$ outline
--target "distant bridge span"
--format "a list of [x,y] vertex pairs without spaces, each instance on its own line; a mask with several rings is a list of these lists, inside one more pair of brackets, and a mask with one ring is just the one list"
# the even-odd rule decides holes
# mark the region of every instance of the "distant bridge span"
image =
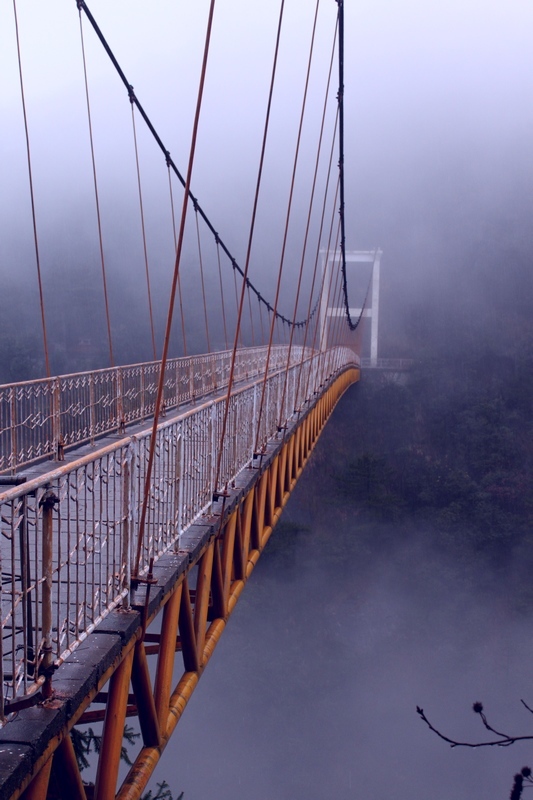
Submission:
[[[0,798],[93,797],[104,800],[140,797],[225,627],[227,621],[334,406],[348,386],[359,379],[359,360],[349,348],[337,347],[323,353],[296,353],[287,402],[286,424],[279,430],[280,392],[285,373],[274,368],[268,378],[268,400],[260,453],[252,451],[259,373],[235,386],[231,402],[231,426],[223,457],[223,496],[212,496],[213,447],[224,397],[198,397],[160,422],[157,432],[156,462],[151,483],[147,535],[142,550],[140,580],[132,581],[142,483],[151,432],[140,425],[83,447],[66,455],[66,463],[43,461],[0,480],[13,484],[0,493],[2,572],[2,643],[3,727],[0,731]],[[103,723],[95,787],[83,784],[70,733],[77,725]],[[117,787],[125,720],[132,715],[138,717],[143,743],[123,784]],[[173,688],[173,675],[182,675]]]

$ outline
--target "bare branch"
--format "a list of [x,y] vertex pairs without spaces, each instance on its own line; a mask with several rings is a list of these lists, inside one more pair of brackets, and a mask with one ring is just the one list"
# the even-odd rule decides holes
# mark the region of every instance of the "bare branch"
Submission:
[[449,738],[431,724],[421,707],[416,707],[417,712],[426,725],[440,738],[450,744],[451,747],[464,747],[473,748],[497,746],[502,747],[509,746],[519,741],[533,740],[533,735],[519,736],[511,736],[499,732],[492,727],[487,721],[480,703],[474,704],[474,711],[480,715],[487,730],[497,735],[499,739],[483,742],[465,742]]
[[529,712],[533,714],[533,710],[522,698],[521,701],[520,701]]

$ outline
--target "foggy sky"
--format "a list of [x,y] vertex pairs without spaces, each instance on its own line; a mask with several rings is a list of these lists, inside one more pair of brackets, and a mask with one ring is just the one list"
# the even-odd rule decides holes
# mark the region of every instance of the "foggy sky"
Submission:
[[[364,0],[345,3],[345,74],[347,247],[352,248],[383,247],[389,276],[407,276],[412,292],[428,273],[443,270],[447,258],[485,225],[492,225],[504,206],[516,201],[531,208],[533,49],[530,44],[533,8],[527,1],[505,3],[472,1],[437,3]],[[192,189],[241,262],[244,256],[277,17],[278,3],[255,4],[234,0],[217,5]],[[18,1],[18,10],[34,169],[38,221],[43,232],[66,227],[76,231],[91,189],[76,3]],[[185,171],[208,3],[109,3],[102,0],[89,5],[179,167]],[[272,266],[264,251],[277,214],[284,208],[314,3],[288,0],[267,172],[265,226],[258,234],[257,270],[268,272]],[[32,263],[19,93],[14,45],[12,8],[5,2],[0,10],[1,147],[3,201],[0,207],[3,246],[0,271],[10,271],[15,251]],[[131,124],[125,92],[86,23],[85,34],[103,212],[118,214],[112,230],[127,231],[127,202],[122,230],[116,199],[134,195],[135,176],[131,166]],[[318,113],[319,75],[325,73],[337,4],[324,0],[320,7],[315,80],[309,114]],[[164,191],[166,178],[160,158],[139,125],[145,175],[150,174],[148,194]],[[161,216],[147,203],[149,233],[157,240]],[[66,206],[78,208],[77,221],[65,220]],[[25,230],[5,252],[14,227]]]
[[[335,445],[357,413],[359,385],[347,392],[328,423],[268,545],[161,760],[151,786],[165,778],[175,795],[184,789],[185,799],[250,800],[370,800],[428,798],[435,800],[503,800],[509,796],[513,775],[531,760],[531,742],[503,748],[452,749],[424,726],[415,712],[418,704],[445,734],[464,741],[489,740],[471,706],[481,700],[491,723],[498,729],[524,736],[531,732],[531,716],[519,703],[531,699],[531,659],[530,614],[521,605],[531,566],[531,556],[521,551],[510,556],[507,570],[457,541],[443,548],[427,525],[363,524],[351,505],[348,512],[331,499],[331,484],[323,474],[333,468]],[[282,530],[287,523],[301,530]]]
[[[185,800],[194,800],[191,774],[201,775],[197,797],[273,799],[289,785],[291,800],[329,797],[333,785],[336,798],[364,796],[368,800],[401,797],[461,798],[509,793],[511,774],[529,759],[517,751],[466,754],[450,751],[423,729],[413,710],[418,702],[449,732],[460,734],[459,719],[472,726],[470,702],[490,698],[498,720],[515,722],[515,706],[530,686],[528,626],[511,623],[498,600],[476,609],[464,586],[450,593],[444,578],[430,591],[421,547],[394,549],[395,561],[417,567],[409,584],[391,563],[373,561],[360,579],[358,604],[332,608],[306,599],[308,622],[292,619],[285,631],[268,602],[273,577],[267,573],[258,600],[243,600],[184,717],[174,742],[182,759],[175,793],[186,788]],[[533,4],[528,0],[440,0],[346,0],[345,87],[347,247],[383,247],[383,288],[394,286],[398,304],[434,290],[438,279],[469,268],[471,248],[487,237],[524,236],[524,220],[531,220],[533,173]],[[94,228],[85,207],[92,191],[79,42],[78,15],[74,0],[17,0],[39,226],[45,271],[63,258],[83,264],[88,252],[95,259]],[[218,1],[192,188],[241,262],[244,256],[276,23],[277,2]],[[89,4],[140,99],[183,172],[186,166],[208,2],[95,0]],[[123,88],[87,25],[85,30],[106,247],[119,268],[130,270],[140,242],[129,243],[135,193],[129,108]],[[0,3],[0,275],[4,278],[34,269],[24,146],[11,3]],[[287,184],[314,2],[287,0],[287,18],[269,164],[266,221],[277,228],[287,193]],[[157,198],[167,187],[160,157],[139,125],[147,195],[148,235],[157,242],[155,264],[162,273],[172,261],[172,241]],[[301,597],[313,598],[324,577],[314,566],[297,587],[287,583],[276,609],[291,604],[302,616]],[[327,60],[336,11],[335,0],[322,0],[316,81]],[[335,670],[341,660],[347,673],[339,691],[326,704],[319,699],[325,670]],[[301,670],[284,669],[284,653],[301,623],[309,637],[302,643]],[[332,629],[329,662],[319,640],[314,642],[313,613]],[[278,255],[267,252],[270,228],[265,226],[257,259],[263,279]],[[427,620],[418,614],[421,602],[443,610]],[[266,700],[256,692],[258,683],[282,688]],[[459,642],[450,637],[465,609],[469,608]],[[290,705],[299,692],[312,715]],[[255,627],[258,605],[265,600],[265,616]],[[455,580],[454,566],[447,563],[443,575]],[[248,607],[252,613],[239,633],[239,614],[244,621]],[[156,778],[168,777],[165,759]],[[492,277],[478,267],[476,281]],[[261,714],[266,718],[259,733],[255,725]],[[443,625],[437,636],[430,630],[438,621]],[[512,688],[506,687],[512,662]]]

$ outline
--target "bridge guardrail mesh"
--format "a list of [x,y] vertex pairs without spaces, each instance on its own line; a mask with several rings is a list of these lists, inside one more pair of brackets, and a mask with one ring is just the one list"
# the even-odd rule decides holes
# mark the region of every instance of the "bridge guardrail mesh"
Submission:
[[[137,547],[137,533],[151,434],[149,430],[124,438],[70,464],[58,465],[41,477],[0,492],[0,552],[2,575],[0,596],[2,635],[0,642],[0,681],[3,691],[0,701],[0,719],[4,717],[4,703],[35,690],[48,666],[59,664],[117,604],[127,603],[133,557]],[[158,427],[154,468],[150,486],[147,519],[140,566],[146,572],[150,560],[179,545],[181,533],[209,508],[214,490],[225,487],[253,460],[262,381],[237,388],[231,396],[219,485],[214,487],[217,451],[222,427],[225,397],[214,398],[171,419],[163,420]],[[294,411],[316,396],[320,376],[330,376],[355,359],[353,353],[343,347],[305,358],[301,372],[298,357],[290,369],[284,409],[280,408],[285,373],[279,370],[268,377],[260,434],[261,443],[275,435],[280,418],[292,418]],[[252,355],[240,362],[241,378],[257,368],[257,359]],[[80,385],[69,384],[65,391],[90,387],[91,378],[84,376]],[[191,359],[188,365],[200,369],[205,361]],[[175,370],[172,391],[180,384]],[[136,381],[143,372],[131,376]]]
[[[17,470],[47,457],[54,458],[63,450],[84,444],[112,432],[123,430],[124,426],[143,421],[154,413],[161,362],[143,363],[0,386],[0,474]],[[167,411],[228,386],[231,362],[231,350],[216,353],[171,359],[166,364],[164,400]],[[235,368],[235,381],[251,379],[263,373],[266,360],[266,347],[238,350]],[[284,367],[287,351],[285,345],[272,348],[270,363],[271,372]],[[293,347],[291,363],[298,363],[301,358],[302,347]]]

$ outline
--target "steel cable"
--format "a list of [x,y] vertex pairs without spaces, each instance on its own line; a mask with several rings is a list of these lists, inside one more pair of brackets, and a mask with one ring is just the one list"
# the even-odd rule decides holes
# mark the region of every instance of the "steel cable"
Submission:
[[[281,284],[292,206],[297,167],[299,159],[300,147],[308,93],[310,74],[313,56],[317,19],[320,0],[317,0],[309,49],[308,62],[300,115],[293,165],[288,203],[286,215],[283,240],[278,271],[274,308],[274,315],[277,315],[277,307],[280,294]],[[274,326],[272,323],[271,327],[266,358],[265,374],[263,379],[257,421],[255,451],[259,450],[259,434],[264,406],[267,378],[273,341]]]
[[[171,167],[168,159],[166,160],[167,165],[169,188],[170,202],[174,244],[174,252],[177,253],[177,238],[175,216],[172,182]],[[187,344],[184,313],[182,292],[181,287],[181,276],[178,274],[177,286],[180,311],[181,327],[183,346],[183,355],[187,356]]]
[[157,360],[157,351],[155,337],[155,333],[151,292],[150,272],[149,267],[144,214],[140,169],[135,120],[135,111],[132,96],[130,96],[133,135],[137,180],[140,215],[144,257],[149,314],[151,337],[154,359]]
[[[307,218],[298,278],[293,317],[296,318],[300,295],[309,234],[319,167],[322,150],[322,145],[327,108],[334,57],[337,32],[336,24],[333,40],[330,63],[326,85],[318,143],[312,185],[309,202]],[[282,428],[282,422],[288,383],[289,368],[292,351],[295,328],[291,326],[290,330],[286,369],[279,412],[278,428]],[[315,262],[310,298],[310,304],[312,301],[312,294],[318,258]],[[327,195],[328,184],[326,184],[325,193]],[[302,360],[298,374],[302,368],[303,360]]]
[[21,92],[21,97],[25,134],[28,174],[31,208],[36,265],[39,296],[41,320],[46,375],[49,379],[51,375],[47,331],[44,298],[37,227],[31,156],[29,135],[24,86],[18,21],[16,0],[13,0],[13,5],[17,51],[18,67]]
[[[193,194],[190,187],[186,187],[186,181],[172,159],[168,151],[150,119],[137,97],[133,87],[129,82],[106,39],[84,0],[76,0],[77,7],[84,11],[98,38],[116,70],[127,91],[131,103],[135,105],[158,146],[161,150],[171,168],[186,191],[187,196],[197,207],[198,212],[229,261],[234,271],[236,271],[244,278],[244,272],[218,233],[197,199]],[[277,316],[289,325],[302,326],[307,320],[291,320],[276,311]],[[267,301],[253,283],[249,281],[249,288],[263,304],[268,305]]]
[[110,363],[112,368],[115,364],[112,339],[106,270],[104,254],[100,207],[93,136],[91,109],[87,70],[84,37],[81,10],[79,10],[79,18],[80,36],[85,88],[87,115],[90,144],[93,178],[98,234],[102,279],[106,320]]
[[165,380],[165,375],[178,279],[185,229],[189,197],[189,191],[192,175],[201,107],[203,96],[215,4],[215,0],[211,0],[205,40],[204,49],[190,149],[189,158],[178,238],[173,278],[171,289],[165,334],[154,414],[147,467],[146,472],[135,562],[133,572],[133,579],[138,579],[141,555],[143,543],[155,450],[158,421],[162,403]]

